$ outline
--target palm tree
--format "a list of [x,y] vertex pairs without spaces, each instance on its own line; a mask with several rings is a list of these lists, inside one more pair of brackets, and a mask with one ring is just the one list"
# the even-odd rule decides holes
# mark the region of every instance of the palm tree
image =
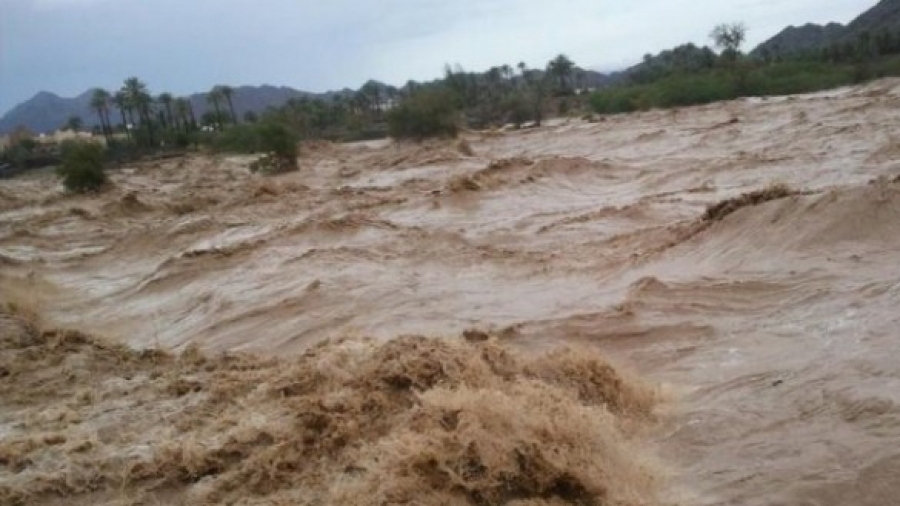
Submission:
[[74,115],[69,117],[63,127],[63,130],[69,130],[73,132],[77,132],[80,131],[83,125],[83,121],[78,115]]
[[122,121],[122,127],[126,134],[126,136],[130,141],[131,135],[130,137],[129,122],[128,118],[130,115],[130,106],[127,97],[123,91],[117,91],[112,98],[112,103],[119,109]]
[[153,123],[151,115],[151,106],[153,101],[145,83],[141,82],[136,76],[126,79],[123,89],[126,97],[131,106],[137,111],[141,121],[141,126],[147,128],[148,138],[148,144],[151,146],[155,145]]
[[181,124],[185,133],[189,130],[188,126],[192,124],[191,120],[192,116],[190,105],[190,102],[185,98],[179,98],[175,100],[174,105],[176,115]]
[[191,122],[191,128],[195,130],[197,129],[197,122],[193,106],[191,99],[187,99],[187,107],[188,109]]
[[174,129],[175,123],[174,117],[172,112],[172,108],[174,101],[173,95],[167,92],[164,92],[159,95],[157,99],[158,102],[163,105],[166,113],[166,122],[168,123],[169,127]]
[[227,103],[228,104],[231,116],[232,124],[236,125],[238,120],[233,103],[232,99],[234,91],[230,86],[224,85],[220,85],[218,88],[222,98],[224,98]]
[[218,86],[216,86],[211,89],[206,98],[208,103],[213,106],[215,113],[215,121],[213,126],[218,130],[221,129],[221,118],[222,116],[220,104],[224,97]]
[[100,120],[104,137],[107,143],[109,142],[111,133],[111,126],[109,116],[109,108],[111,97],[108,91],[101,89],[95,89],[92,96],[90,104],[91,108],[96,112]]
[[382,85],[372,80],[370,80],[363,85],[359,92],[363,97],[369,106],[370,111],[374,112],[378,112],[382,111]]
[[571,81],[575,69],[575,65],[565,54],[561,54],[548,63],[547,72],[556,81],[558,93],[567,94],[571,89]]

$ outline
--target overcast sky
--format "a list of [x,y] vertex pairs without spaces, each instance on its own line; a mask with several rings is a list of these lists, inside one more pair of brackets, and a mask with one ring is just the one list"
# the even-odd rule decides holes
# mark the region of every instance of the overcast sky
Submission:
[[124,78],[135,74],[147,82],[154,93],[165,91],[181,94],[205,90],[217,83],[285,85],[311,91],[359,86],[370,77],[400,86],[410,79],[430,79],[440,75],[444,63],[458,63],[467,69],[480,70],[503,63],[541,66],[557,53],[566,53],[582,67],[604,70],[618,69],[639,61],[642,55],[689,41],[705,45],[710,28],[719,22],[741,20],[750,27],[749,47],[771,36],[789,24],[846,22],[877,2],[872,0],[324,0],[0,0],[0,114],[44,89],[68,97],[95,86],[117,89]]

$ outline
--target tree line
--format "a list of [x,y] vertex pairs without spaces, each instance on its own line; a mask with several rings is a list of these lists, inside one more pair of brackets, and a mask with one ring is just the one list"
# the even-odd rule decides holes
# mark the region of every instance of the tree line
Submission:
[[793,53],[766,49],[750,55],[743,53],[742,48],[748,28],[742,23],[720,24],[709,33],[713,48],[686,44],[654,56],[646,55],[642,64],[633,69],[619,85],[594,92],[590,99],[591,109],[599,114],[626,113],[654,108],[678,107],[703,104],[749,96],[768,96],[806,93],[863,82],[870,79],[900,74],[900,32],[881,31],[877,36],[863,31],[856,38],[831,44],[823,48]]
[[[216,85],[206,95],[208,110],[201,115],[197,114],[190,99],[165,92],[153,96],[146,83],[136,77],[127,78],[120,89],[114,92],[97,88],[93,93],[90,104],[99,121],[98,133],[102,134],[110,146],[130,145],[145,149],[205,144],[226,149],[230,146],[250,151],[255,144],[253,128],[246,126],[262,122],[283,124],[297,139],[358,140],[384,137],[391,133],[391,124],[397,124],[401,104],[427,103],[423,96],[439,95],[448,101],[446,108],[453,113],[453,122],[477,128],[508,123],[519,125],[529,122],[540,124],[545,115],[548,102],[575,95],[576,90],[587,85],[584,72],[562,53],[541,69],[531,69],[523,62],[514,67],[509,65],[495,66],[482,73],[466,71],[458,66],[446,66],[443,78],[427,83],[410,82],[399,88],[372,81],[366,82],[357,92],[338,92],[327,99],[307,97],[289,99],[283,106],[259,112],[248,111],[239,119],[234,102],[234,89],[224,85]],[[79,131],[84,125],[80,117],[69,118],[64,128]],[[242,124],[244,128],[217,136]],[[396,109],[392,122],[389,114]]]
[[[149,150],[206,146],[214,150],[248,152],[281,152],[285,161],[297,152],[287,147],[289,140],[320,139],[347,141],[386,137],[413,138],[455,134],[461,126],[478,129],[511,124],[518,127],[528,124],[539,126],[548,114],[622,113],[659,107],[676,107],[757,95],[775,95],[815,91],[885,75],[900,75],[900,43],[900,32],[862,33],[855,39],[805,53],[746,55],[742,50],[748,29],[741,23],[717,25],[710,33],[712,48],[686,44],[653,56],[649,54],[616,85],[594,90],[588,74],[562,53],[540,68],[530,68],[524,63],[495,66],[484,72],[470,72],[458,66],[445,66],[442,78],[423,83],[411,81],[398,88],[369,80],[357,91],[337,92],[326,98],[303,97],[290,99],[282,106],[238,116],[233,87],[216,85],[206,95],[207,110],[198,116],[191,99],[166,93],[153,95],[146,84],[137,77],[127,78],[118,91],[95,90],[90,103],[100,123],[97,131],[105,137],[110,151]],[[76,131],[84,125],[80,118],[71,118],[67,126]]]

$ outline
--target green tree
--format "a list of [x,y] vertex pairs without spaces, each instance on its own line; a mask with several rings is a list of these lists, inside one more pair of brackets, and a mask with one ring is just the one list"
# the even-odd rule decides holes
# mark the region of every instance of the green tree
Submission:
[[109,116],[109,112],[111,100],[112,97],[108,91],[101,89],[95,89],[92,95],[90,106],[96,112],[101,124],[102,131],[105,139],[108,143],[112,133],[111,122]]
[[548,79],[548,74],[538,71],[525,69],[523,72],[523,79],[525,83],[525,92],[531,108],[533,118],[536,126],[540,127],[542,125],[543,115],[549,88]]
[[857,46],[858,58],[862,60],[869,60],[873,58],[876,52],[876,47],[875,42],[870,31],[867,30],[860,33],[857,38]]
[[83,121],[78,115],[73,115],[68,118],[63,127],[64,130],[68,130],[73,132],[77,132],[81,130],[83,126]]
[[155,135],[152,117],[152,108],[153,100],[146,85],[136,77],[129,77],[125,82],[122,90],[128,103],[138,114],[140,121],[140,127],[146,134],[146,142],[148,146],[155,146]]
[[876,50],[879,55],[887,55],[893,52],[894,41],[893,36],[890,30],[886,28],[880,30],[875,39],[875,44]]
[[238,120],[233,103],[233,98],[234,90],[230,86],[224,85],[217,86],[221,97],[227,102],[231,117],[231,121],[235,126],[238,122]]
[[378,118],[383,110],[383,102],[382,85],[376,81],[370,80],[363,85],[359,91],[360,101],[362,103],[369,113]]
[[63,161],[57,171],[58,175],[62,178],[63,185],[69,192],[83,193],[98,190],[106,184],[107,178],[104,171],[105,155],[103,147],[93,142],[76,142],[62,147]]
[[173,114],[173,107],[175,99],[171,93],[165,92],[158,95],[157,101],[163,106],[165,113],[166,123],[169,128],[174,129],[175,125],[175,118]]
[[455,137],[458,131],[458,112],[452,92],[444,88],[421,90],[407,97],[387,113],[389,135],[398,139],[420,139],[446,136]]
[[131,107],[127,97],[124,91],[120,90],[113,95],[112,103],[119,109],[122,123],[122,128],[126,134],[126,137],[131,141],[130,123],[131,111]]
[[561,95],[566,95],[572,93],[572,88],[575,65],[573,61],[569,59],[566,55],[560,54],[548,63],[547,70],[548,75],[555,85],[555,91]]
[[[211,89],[206,98],[208,103],[214,108],[214,119],[212,126],[217,130],[221,130],[221,121],[222,115],[221,104],[225,97],[224,96],[221,89],[217,86],[216,86]],[[208,115],[204,115],[205,121],[212,118]]]
[[711,31],[710,36],[715,46],[722,51],[722,56],[728,63],[735,63],[741,55],[740,51],[746,39],[747,29],[746,24],[739,22],[718,25]]

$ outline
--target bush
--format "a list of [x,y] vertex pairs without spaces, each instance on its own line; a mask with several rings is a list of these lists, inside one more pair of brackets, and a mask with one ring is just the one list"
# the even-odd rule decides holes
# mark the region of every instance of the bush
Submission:
[[666,108],[699,105],[738,98],[744,96],[773,96],[814,92],[850,84],[855,80],[852,67],[815,62],[788,61],[779,63],[753,66],[749,64],[733,69],[716,69],[694,74],[669,74],[649,84],[620,86],[593,93],[589,101],[594,112],[602,114],[626,113],[653,108]]
[[298,155],[297,142],[293,135],[287,127],[279,123],[269,122],[264,122],[254,126],[256,126],[261,151],[272,154],[285,160],[292,160],[295,162]]
[[714,102],[737,98],[739,94],[733,78],[726,74],[716,72],[699,75],[673,75],[660,81],[655,85],[651,102],[653,106],[665,108],[708,104]]
[[261,153],[275,156],[284,160],[295,161],[298,154],[295,136],[287,127],[280,123],[272,121],[264,121],[259,123],[238,125],[225,128],[220,132],[204,134],[198,137],[198,142],[207,144],[216,151],[251,154]]
[[224,130],[212,133],[205,133],[200,136],[200,141],[209,144],[214,150],[223,152],[253,154],[261,151],[261,144],[258,126],[251,124],[243,124],[225,128]]
[[638,86],[618,87],[596,92],[590,96],[590,104],[594,112],[601,114],[615,114],[630,113],[650,107],[646,97],[649,87],[640,85]]
[[533,108],[525,94],[521,93],[515,93],[506,98],[502,104],[502,108],[505,113],[506,118],[506,122],[514,124],[518,129],[525,123],[534,120]]
[[58,169],[58,173],[62,178],[63,185],[69,192],[84,193],[98,190],[108,182],[104,171],[105,155],[104,149],[101,145],[93,143],[67,143],[61,147],[63,159],[62,165]]
[[388,132],[391,137],[398,139],[422,139],[432,137],[455,137],[458,132],[458,111],[454,103],[454,97],[449,91],[438,89],[419,91],[404,100],[387,114]]
[[852,74],[846,67],[814,62],[784,62],[761,67],[751,72],[748,78],[748,85],[747,94],[754,96],[772,96],[805,93],[829,89],[850,84],[853,78]]

